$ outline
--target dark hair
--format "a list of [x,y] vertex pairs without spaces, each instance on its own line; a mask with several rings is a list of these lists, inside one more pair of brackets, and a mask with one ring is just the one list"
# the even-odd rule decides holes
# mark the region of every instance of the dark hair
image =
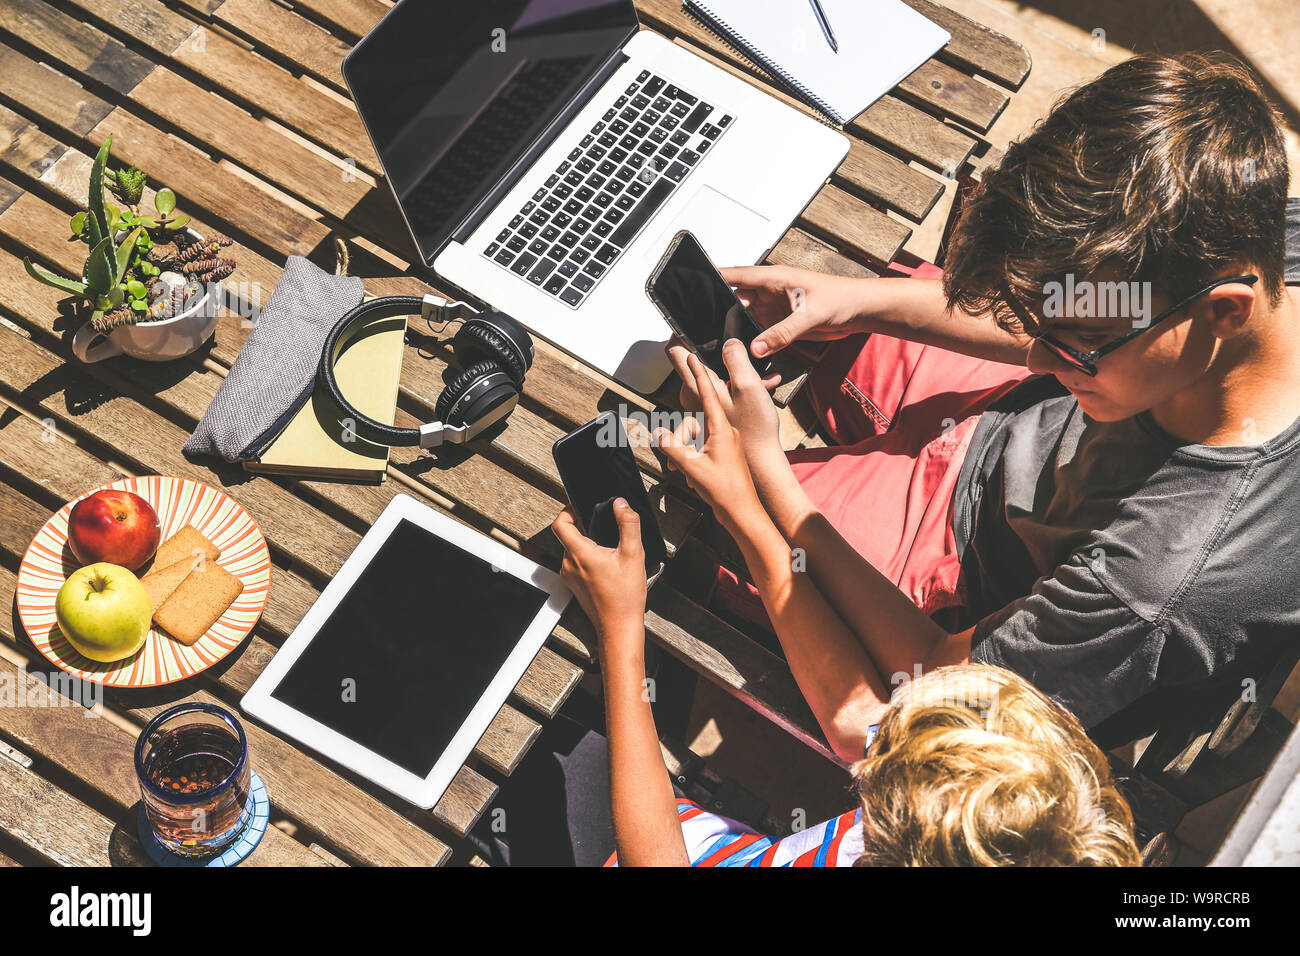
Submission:
[[1118,264],[1122,280],[1147,282],[1171,297],[1188,294],[1229,263],[1243,260],[1257,270],[1271,302],[1278,303],[1284,291],[1285,212],[1289,173],[1279,120],[1253,75],[1234,57],[1221,53],[1133,57],[1065,96],[1028,136],[1010,146],[1000,164],[987,172],[956,225],[944,265],[948,303],[975,314],[991,313],[1000,325],[1015,331],[1021,326],[1006,301],[1007,293],[1035,308],[1043,299],[1045,286],[1071,272],[1081,280],[1105,264]]

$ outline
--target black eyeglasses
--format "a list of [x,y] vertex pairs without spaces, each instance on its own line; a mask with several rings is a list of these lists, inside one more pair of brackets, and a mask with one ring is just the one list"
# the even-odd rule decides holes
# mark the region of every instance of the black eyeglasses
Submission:
[[[1090,376],[1097,376],[1097,361],[1181,310],[1201,296],[1222,285],[1237,283],[1252,285],[1259,280],[1256,274],[1247,274],[1216,280],[1162,312],[1143,326],[1124,334],[1094,350],[1086,352],[1070,347],[1046,332],[1031,336],[1072,367]],[[1028,313],[1016,298],[1008,293],[1005,299],[1026,330],[1039,324]]]

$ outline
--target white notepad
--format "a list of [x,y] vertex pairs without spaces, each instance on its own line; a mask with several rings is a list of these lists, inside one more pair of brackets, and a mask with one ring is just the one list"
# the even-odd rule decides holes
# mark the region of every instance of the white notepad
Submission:
[[950,34],[899,0],[819,0],[838,44],[838,53],[831,49],[808,0],[685,0],[685,8],[799,97],[842,127],[901,81],[949,41]]

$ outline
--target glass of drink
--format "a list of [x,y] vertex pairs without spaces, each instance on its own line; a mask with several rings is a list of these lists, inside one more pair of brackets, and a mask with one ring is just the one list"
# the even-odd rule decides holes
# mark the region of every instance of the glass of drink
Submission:
[[183,856],[205,856],[221,852],[238,839],[252,818],[247,740],[240,722],[222,707],[198,701],[176,705],[154,718],[141,733],[135,749],[135,765],[146,816],[163,848]]

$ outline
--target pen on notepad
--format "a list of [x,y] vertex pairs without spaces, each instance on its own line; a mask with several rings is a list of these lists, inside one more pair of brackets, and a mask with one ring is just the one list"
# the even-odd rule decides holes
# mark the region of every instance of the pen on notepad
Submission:
[[838,53],[838,45],[828,20],[818,0],[810,0],[811,5],[814,13],[829,45],[834,52]]

